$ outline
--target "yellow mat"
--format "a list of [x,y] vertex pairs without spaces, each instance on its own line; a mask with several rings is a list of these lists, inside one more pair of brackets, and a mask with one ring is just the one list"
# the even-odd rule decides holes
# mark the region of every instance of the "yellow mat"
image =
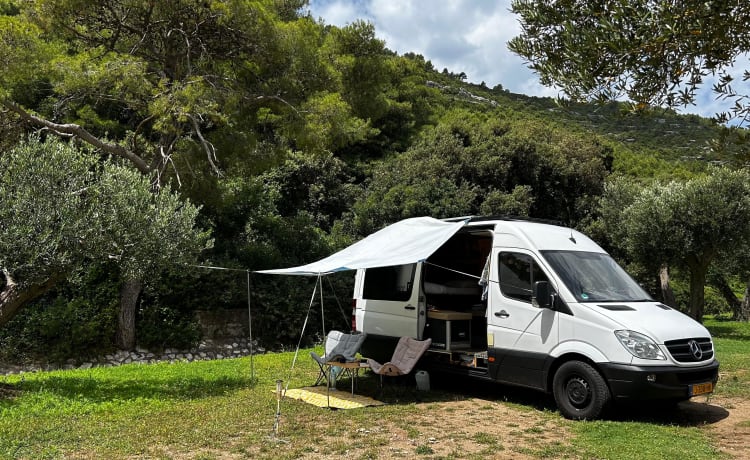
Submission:
[[288,398],[297,399],[319,407],[328,407],[340,409],[348,409],[359,408],[369,406],[377,406],[384,405],[384,403],[369,397],[353,394],[348,391],[340,390],[330,390],[330,406],[326,391],[326,387],[321,386],[315,387],[308,387],[297,389],[287,389],[285,396]]

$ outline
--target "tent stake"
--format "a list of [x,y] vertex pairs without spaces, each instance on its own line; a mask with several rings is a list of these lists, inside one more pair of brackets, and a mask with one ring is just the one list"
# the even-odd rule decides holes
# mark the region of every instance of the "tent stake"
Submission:
[[278,442],[288,442],[288,441],[278,438],[278,432],[280,423],[281,411],[281,402],[282,396],[283,380],[277,378],[276,383],[276,392],[277,406],[274,425],[273,426],[273,431],[271,436],[271,440]]

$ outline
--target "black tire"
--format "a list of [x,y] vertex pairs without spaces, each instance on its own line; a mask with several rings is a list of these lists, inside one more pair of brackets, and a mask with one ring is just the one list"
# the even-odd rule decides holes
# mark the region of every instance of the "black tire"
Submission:
[[553,381],[553,392],[556,403],[562,415],[567,418],[577,420],[592,420],[599,417],[610,401],[610,392],[605,380],[597,370],[587,363],[579,361],[570,361],[563,364],[556,372]]

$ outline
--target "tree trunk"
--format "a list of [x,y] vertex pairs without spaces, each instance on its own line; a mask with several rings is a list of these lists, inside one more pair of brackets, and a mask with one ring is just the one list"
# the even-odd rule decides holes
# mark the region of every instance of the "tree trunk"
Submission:
[[743,300],[740,303],[738,309],[734,311],[734,320],[741,321],[750,321],[750,280],[748,280],[746,284]]
[[707,267],[699,263],[689,263],[690,273],[690,287],[689,310],[690,316],[699,322],[702,322],[703,312],[704,314],[705,295],[704,290],[707,272]]
[[734,293],[724,277],[721,275],[711,276],[710,284],[715,287],[728,303],[733,313],[733,319],[736,319],[741,306],[741,302]]
[[21,308],[35,299],[44,294],[54,287],[57,283],[63,280],[65,276],[60,274],[54,275],[40,284],[33,285],[21,290],[16,282],[5,269],[0,272],[0,279],[4,279],[4,283],[0,284],[2,287],[0,290],[0,328],[12,319]]
[[660,268],[659,275],[660,287],[662,296],[662,300],[667,306],[677,309],[677,303],[673,292],[670,285],[670,278],[668,266],[667,264],[663,264]]
[[141,290],[142,284],[140,280],[125,280],[121,286],[120,295],[120,306],[116,336],[116,344],[119,349],[124,350],[133,350],[135,347],[135,322],[138,300]]

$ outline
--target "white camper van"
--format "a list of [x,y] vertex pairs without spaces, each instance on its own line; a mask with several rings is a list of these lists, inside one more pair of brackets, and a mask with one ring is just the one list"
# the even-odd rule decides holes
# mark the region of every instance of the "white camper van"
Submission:
[[610,401],[649,399],[678,401],[713,392],[718,379],[718,366],[710,333],[702,325],[682,313],[653,300],[603,249],[583,234],[571,229],[537,222],[491,218],[466,218],[451,220],[465,223],[427,258],[413,263],[356,270],[352,320],[354,329],[368,334],[361,354],[388,358],[398,337],[432,338],[432,346],[419,363],[423,368],[533,388],[552,393],[563,416],[575,419],[595,419]]

